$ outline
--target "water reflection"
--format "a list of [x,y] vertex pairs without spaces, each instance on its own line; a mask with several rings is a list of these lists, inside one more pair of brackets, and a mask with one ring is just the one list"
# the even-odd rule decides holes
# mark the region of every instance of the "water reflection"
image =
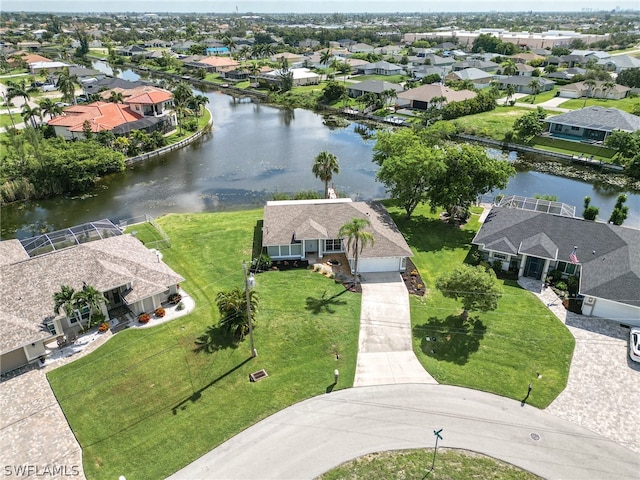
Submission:
[[[324,149],[337,156],[340,162],[340,173],[334,176],[335,187],[340,194],[358,200],[387,197],[384,187],[375,180],[376,165],[372,162],[373,141],[368,127],[355,123],[345,128],[326,128],[321,116],[306,110],[281,110],[255,103],[248,98],[235,98],[215,92],[207,92],[208,106],[213,115],[214,125],[211,133],[193,145],[132,167],[127,172],[104,178],[99,187],[81,198],[63,198],[5,206],[2,211],[2,238],[25,237],[45,231],[103,218],[117,220],[146,213],[155,216],[171,212],[176,213],[226,210],[260,206],[276,192],[290,193],[305,190],[323,191],[323,184],[313,176],[311,169],[315,156]],[[607,219],[615,202],[618,192],[608,187],[522,169],[510,182],[504,193],[531,196],[538,194],[555,194],[560,201],[576,206],[581,213],[584,196],[592,196],[592,205],[599,207],[602,219]],[[629,195],[630,216],[624,224],[640,228],[640,194]],[[516,158],[514,152],[507,154],[512,159]],[[499,151],[493,151],[494,155],[504,155]],[[120,75],[128,75],[126,70]]]

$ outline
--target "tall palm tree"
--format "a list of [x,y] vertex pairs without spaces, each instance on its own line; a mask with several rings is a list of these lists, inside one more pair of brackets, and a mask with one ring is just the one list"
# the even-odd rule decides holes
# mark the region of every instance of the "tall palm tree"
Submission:
[[76,104],[75,91],[77,85],[79,85],[77,81],[77,77],[74,75],[70,75],[68,67],[65,67],[60,74],[58,78],[57,85],[58,89],[62,92],[64,101],[69,101],[75,105]]
[[509,102],[516,92],[515,86],[512,84],[508,84],[505,89],[506,95],[505,100],[505,104],[509,103]]
[[67,285],[61,285],[60,291],[53,293],[54,305],[54,312],[60,315],[61,309],[70,320],[75,316],[75,309],[74,311],[75,302],[74,297],[76,292],[73,288]]
[[528,87],[531,89],[532,93],[532,99],[531,103],[533,104],[535,101],[536,96],[540,93],[541,84],[539,79],[535,78],[534,78],[529,82]]
[[202,95],[195,95],[190,99],[189,106],[195,114],[196,118],[199,118],[202,107],[207,104],[209,100],[206,96]]
[[610,91],[615,88],[616,84],[611,81],[607,81],[602,84],[602,94],[604,99],[607,99],[607,96]]
[[75,302],[80,308],[84,307],[88,307],[89,316],[87,322],[86,329],[90,328],[93,311],[100,309],[102,304],[108,301],[102,293],[94,287],[86,284],[81,291],[76,292],[73,296]]
[[31,123],[33,128],[37,128],[37,124],[35,120],[36,116],[42,119],[42,113],[39,107],[31,107],[28,103],[24,103],[22,110],[22,117],[25,123]]
[[10,100],[16,97],[22,97],[24,100],[25,105],[30,98],[32,93],[36,92],[37,89],[28,85],[24,79],[23,79],[18,82],[8,81],[7,84],[7,100]]
[[339,63],[337,68],[339,72],[343,75],[343,83],[346,84],[346,77],[351,73],[352,69],[350,64],[345,61],[343,61]]
[[369,244],[374,245],[375,239],[372,233],[365,230],[370,224],[369,220],[362,218],[353,218],[352,220],[341,226],[338,235],[341,238],[347,237],[347,251],[352,251],[354,256],[354,277],[356,285],[359,281],[358,270],[358,264],[359,256],[363,249]]
[[[238,287],[233,289],[219,292],[216,296],[216,303],[221,316],[219,323],[225,332],[240,342],[249,331],[249,318],[247,308],[246,292]],[[249,292],[249,301],[251,305],[251,321],[255,326],[255,316],[258,304],[258,297],[255,291],[250,289]]]
[[590,93],[592,94],[593,90],[597,84],[598,83],[594,80],[592,79],[588,79],[584,81],[584,85],[588,88],[587,89],[585,93],[585,98],[583,104],[583,109],[585,107]]
[[314,176],[324,182],[325,186],[325,198],[329,198],[328,189],[328,185],[332,178],[334,173],[339,173],[339,165],[338,158],[334,155],[325,151],[321,151],[316,157],[312,169]]
[[[331,49],[326,49],[325,51],[321,53],[320,60],[320,64],[325,66],[325,68],[327,67],[331,60],[333,55],[332,54]],[[326,73],[326,75],[325,79],[328,79],[328,72],[324,72]]]
[[249,65],[248,68],[249,74],[254,77],[254,80],[257,85],[258,82],[258,75],[262,69],[256,61],[252,61]]

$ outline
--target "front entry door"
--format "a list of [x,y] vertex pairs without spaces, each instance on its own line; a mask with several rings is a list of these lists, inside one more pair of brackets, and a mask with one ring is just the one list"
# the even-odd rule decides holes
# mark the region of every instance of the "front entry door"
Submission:
[[539,280],[541,279],[542,270],[544,266],[544,260],[539,258],[533,257],[527,257],[524,273],[524,277],[530,277]]

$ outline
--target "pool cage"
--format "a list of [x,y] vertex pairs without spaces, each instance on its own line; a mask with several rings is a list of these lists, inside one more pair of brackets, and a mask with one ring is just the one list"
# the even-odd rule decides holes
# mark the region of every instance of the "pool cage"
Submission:
[[496,206],[503,207],[516,208],[531,211],[535,211],[571,217],[575,217],[575,206],[568,205],[564,203],[560,202],[541,199],[511,195],[512,196],[497,197],[494,203]]
[[63,229],[20,240],[23,247],[29,256],[33,257],[72,246],[123,234],[120,228],[107,219],[103,219],[94,222],[90,222],[68,228]]

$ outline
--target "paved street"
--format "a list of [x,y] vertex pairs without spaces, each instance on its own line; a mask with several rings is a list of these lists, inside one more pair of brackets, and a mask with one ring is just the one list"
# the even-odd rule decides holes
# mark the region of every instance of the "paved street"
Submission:
[[412,448],[432,448],[434,444],[433,430],[443,428],[441,447],[469,449],[503,460],[548,479],[578,480],[637,479],[640,468],[640,456],[590,431],[552,415],[516,401],[478,391],[445,385],[411,384],[355,388],[335,392],[302,402],[277,413],[244,431],[169,478],[173,480],[218,479],[311,479],[339,464],[371,452]]

